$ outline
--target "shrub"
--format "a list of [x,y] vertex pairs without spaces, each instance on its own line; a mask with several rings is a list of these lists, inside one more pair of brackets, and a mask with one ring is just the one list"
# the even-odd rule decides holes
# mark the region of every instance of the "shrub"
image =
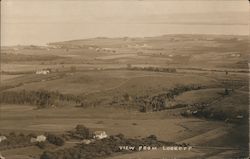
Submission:
[[46,145],[45,142],[37,142],[36,145],[37,146],[41,149],[44,149]]
[[144,106],[140,106],[140,107],[139,111],[145,113],[146,111],[146,107]]
[[76,129],[75,133],[84,139],[88,139],[93,137],[93,135],[91,131],[83,125],[77,125],[75,129]]
[[157,137],[155,135],[151,135],[147,137],[147,139],[154,140],[155,140],[157,141]]
[[40,157],[40,159],[56,159],[56,155],[51,152],[45,151]]
[[[158,147],[163,145],[161,144],[173,145],[174,143],[167,142],[157,141],[157,137],[154,135],[150,135],[149,137],[142,139],[131,139],[125,138],[123,134],[117,134],[119,135],[111,136],[102,140],[97,140],[94,142],[90,144],[80,144],[73,147],[59,150],[52,152],[45,152],[41,155],[40,159],[80,159],[80,158],[84,159],[105,158],[116,153],[124,152],[125,153],[129,153],[133,151],[138,151],[138,149],[133,150],[129,151],[125,150],[122,150],[118,147],[125,144],[133,146],[138,147],[141,145],[157,146]],[[79,126],[77,127],[81,127],[83,126]]]
[[28,133],[28,137],[32,138],[36,138],[37,136],[37,135],[33,133],[30,133],[29,135]]
[[50,142],[50,143],[55,145],[60,146],[64,145],[64,141],[63,138],[60,137],[53,134],[48,134],[47,137],[48,142]]
[[57,92],[42,90],[32,91],[22,90],[20,91],[9,91],[1,92],[0,95],[0,103],[15,104],[29,104],[38,106],[38,108],[45,108],[49,106],[53,105],[59,102],[72,102],[77,104],[82,101],[82,97],[69,94],[61,94],[58,92]]
[[120,134],[118,134],[115,136],[122,140],[123,139],[125,138],[124,134],[118,133]]

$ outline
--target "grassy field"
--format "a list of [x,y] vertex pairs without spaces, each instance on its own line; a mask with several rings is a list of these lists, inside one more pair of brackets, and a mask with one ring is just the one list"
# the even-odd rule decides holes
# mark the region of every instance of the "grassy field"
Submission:
[[[118,71],[114,70],[109,70],[105,71],[88,71],[72,73],[63,74],[63,75],[58,74],[42,75],[28,75],[11,79],[2,83],[8,85],[12,85],[20,83],[25,83],[21,86],[9,90],[37,90],[41,89],[58,91],[62,93],[75,94],[87,94],[97,92],[108,92],[112,91],[127,92],[130,94],[140,94],[145,93],[149,91],[156,93],[165,89],[169,89],[173,88],[178,85],[192,85],[192,84],[209,86],[215,86],[216,84],[213,79],[201,76],[195,75],[180,74],[168,73],[158,73],[143,71],[132,71],[122,70]],[[42,82],[39,84],[37,83]]]
[[[178,142],[180,143],[185,142],[194,145],[203,145],[210,146],[207,143],[220,140],[219,146],[229,146],[223,144],[225,140],[229,141],[229,137],[221,140],[221,137],[225,136],[232,127],[232,125],[229,125],[222,122],[209,121],[192,118],[187,119],[173,114],[168,114],[167,112],[149,113],[144,114],[132,112],[124,112],[124,110],[110,109],[102,109],[98,110],[94,109],[88,109],[84,110],[80,108],[72,108],[48,109],[40,110],[30,109],[33,107],[23,106],[4,106],[7,107],[11,107],[14,109],[1,109],[1,120],[0,125],[2,133],[12,132],[12,131],[25,133],[32,132],[38,133],[48,132],[61,133],[73,129],[78,124],[82,124],[93,130],[105,130],[110,135],[121,133],[121,132],[128,137],[135,138],[141,138],[153,134],[157,136],[161,140]],[[162,151],[158,152],[148,152],[145,154],[139,151],[138,155],[142,157],[147,154],[149,155],[164,156],[170,156],[174,154],[182,156],[188,155],[189,157],[206,154],[203,149],[201,150],[194,149],[194,151],[188,152],[181,152],[179,153]],[[2,153],[7,156],[11,156],[14,152],[18,155],[27,155],[30,150],[34,154],[33,148],[26,151],[22,151],[22,148],[19,149],[3,151]],[[36,148],[36,153],[41,153],[41,150]],[[134,155],[138,157],[136,152],[136,154],[131,154],[131,157],[136,157]],[[127,155],[119,157],[127,158]],[[196,152],[200,150],[200,154]]]
[[[232,119],[240,115],[248,115],[249,91],[249,73],[247,61],[249,57],[246,51],[248,45],[246,36],[180,35],[171,35],[149,38],[100,38],[53,43],[46,47],[21,46],[2,48],[5,56],[5,61],[1,61],[1,93],[9,91],[37,91],[42,89],[49,91],[58,91],[59,93],[82,97],[87,103],[87,107],[81,107],[74,105],[55,105],[42,109],[38,109],[37,105],[1,103],[0,116],[0,133],[4,134],[12,132],[27,134],[33,132],[39,134],[50,132],[61,134],[73,129],[77,124],[82,124],[93,130],[105,130],[109,136],[121,133],[130,138],[142,138],[154,134],[161,140],[180,143],[184,142],[196,147],[189,151],[182,151],[178,152],[157,150],[157,151],[142,152],[113,156],[108,159],[171,158],[231,158],[243,153],[248,146],[248,123],[240,123],[236,124],[207,118],[183,117],[180,113],[190,108],[184,107],[164,110],[155,112],[149,111],[142,113],[138,110],[139,105],[135,100],[142,97],[146,100],[182,87],[200,86],[199,89],[188,89],[175,95],[170,99],[165,99],[169,105],[192,105],[202,103],[209,103],[209,107],[203,108],[210,111],[226,113]],[[32,146],[5,150],[0,152],[8,159],[38,158],[43,151],[58,148],[51,145],[44,150]],[[131,70],[131,67],[174,68],[178,71],[173,73],[142,70]],[[45,75],[37,75],[34,71],[50,68],[52,73]],[[225,95],[225,88],[234,89],[229,95]],[[70,147],[75,145],[66,145]]]
[[[47,132],[54,132],[59,133],[71,130],[78,124],[82,124],[94,130],[105,130],[109,135],[121,133],[121,132],[125,135],[132,138],[139,138],[148,136],[154,134],[161,140],[178,142],[196,135],[197,134],[215,129],[223,126],[223,123],[194,119],[185,119],[179,116],[171,115],[166,116],[166,112],[150,113],[143,114],[132,112],[127,112],[123,110],[111,109],[102,109],[98,110],[92,109],[71,108],[49,109],[40,110],[32,109],[32,106],[18,106],[3,106],[1,110],[1,120],[0,125],[2,133],[12,132],[11,131],[28,133],[29,132],[34,132],[38,133]],[[209,127],[204,126],[209,124]],[[190,134],[191,129],[192,133]]]
[[176,97],[174,103],[179,104],[189,104],[187,105],[193,104],[205,102],[203,103],[209,103],[215,100],[221,96],[220,94],[224,92],[224,89],[222,88],[209,88],[211,89],[197,90],[186,92]]

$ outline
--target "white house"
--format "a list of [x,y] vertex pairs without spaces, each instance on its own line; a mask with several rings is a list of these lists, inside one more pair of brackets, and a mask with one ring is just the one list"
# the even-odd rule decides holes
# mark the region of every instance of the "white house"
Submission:
[[242,115],[237,115],[236,118],[239,119],[243,119],[245,117]]
[[105,131],[95,131],[94,134],[94,139],[103,139],[108,137],[108,136]]
[[0,152],[0,159],[4,159],[6,158],[2,156]]
[[46,141],[46,136],[42,135],[38,135],[40,136],[36,136],[38,137],[36,138],[38,142],[41,142]]
[[94,141],[96,141],[92,139],[88,140],[90,139],[85,139],[81,141],[83,142],[81,143],[85,144],[89,144],[93,142]]
[[36,74],[40,74],[45,75],[50,73],[50,70],[46,69],[42,69],[44,70],[40,70],[36,71]]
[[42,135],[40,135],[35,138],[31,138],[30,142],[32,143],[37,142],[42,142],[46,141],[46,136]]
[[7,137],[5,136],[0,136],[0,142],[1,142],[7,139]]

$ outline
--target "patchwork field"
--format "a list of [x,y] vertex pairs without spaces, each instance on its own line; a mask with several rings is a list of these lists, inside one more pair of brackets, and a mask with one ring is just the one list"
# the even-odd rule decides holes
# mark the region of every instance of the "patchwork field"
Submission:
[[[246,36],[184,35],[170,35],[150,38],[100,38],[51,43],[47,46],[16,46],[0,48],[5,55],[1,62],[1,80],[0,135],[6,135],[10,139],[17,137],[24,138],[31,134],[41,135],[51,133],[63,138],[65,144],[60,146],[45,142],[45,145],[26,143],[20,139],[21,146],[14,142],[0,142],[0,152],[7,159],[24,159],[28,158],[39,159],[41,155],[48,151],[52,153],[63,153],[69,150],[75,151],[74,146],[81,149],[82,138],[75,138],[67,135],[75,129],[77,125],[83,125],[92,131],[105,131],[109,136],[107,140],[117,139],[116,134],[123,134],[128,141],[141,140],[151,135],[155,135],[158,140],[192,146],[191,151],[165,151],[160,149],[153,151],[106,153],[98,158],[118,159],[177,158],[206,158],[210,159],[217,158],[247,157],[248,141],[249,82],[248,57],[247,49],[248,45]],[[109,141],[103,140],[104,144]],[[38,72],[46,71],[42,74]]]

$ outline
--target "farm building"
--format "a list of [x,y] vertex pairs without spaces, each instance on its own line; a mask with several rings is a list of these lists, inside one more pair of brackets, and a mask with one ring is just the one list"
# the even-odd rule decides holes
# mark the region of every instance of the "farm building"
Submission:
[[94,139],[103,139],[108,137],[105,131],[95,131],[94,134]]
[[7,139],[7,137],[5,136],[0,136],[0,142],[1,142]]
[[243,119],[245,117],[242,115],[237,115],[236,118],[239,119]]
[[42,142],[46,141],[46,136],[42,135],[40,135],[35,138],[31,138],[30,142],[32,143],[37,142]]
[[36,74],[40,74],[45,75],[50,73],[52,71],[49,69],[42,69],[44,70],[40,70],[36,71]]
[[90,139],[86,139],[82,140],[82,143],[85,144],[89,144],[93,142],[94,140],[93,139],[89,140]]
[[5,157],[3,157],[0,153],[0,159],[5,159]]

